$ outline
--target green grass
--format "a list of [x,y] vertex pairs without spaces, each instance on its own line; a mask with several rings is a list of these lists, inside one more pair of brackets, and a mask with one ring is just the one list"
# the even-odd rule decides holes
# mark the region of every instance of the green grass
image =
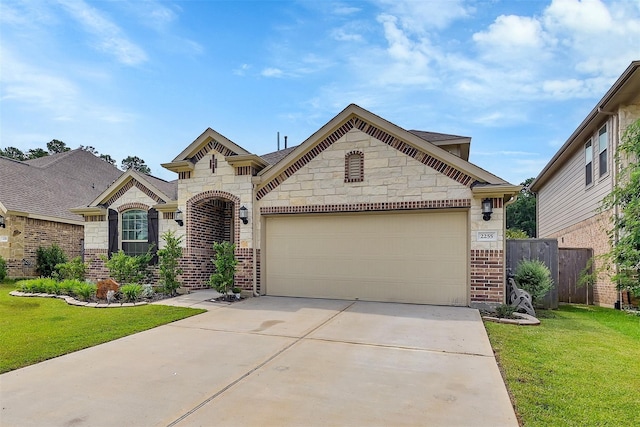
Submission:
[[32,297],[12,297],[8,293],[16,288],[14,283],[7,281],[0,285],[0,374],[9,371],[139,332],[204,312],[204,310],[154,305],[149,305],[127,308],[106,309],[86,308],[67,305],[64,301],[59,299]]
[[573,305],[563,306],[558,311],[542,312],[542,325],[535,327],[525,327],[485,322],[491,343],[498,359],[523,426],[640,426],[640,317],[601,307]]

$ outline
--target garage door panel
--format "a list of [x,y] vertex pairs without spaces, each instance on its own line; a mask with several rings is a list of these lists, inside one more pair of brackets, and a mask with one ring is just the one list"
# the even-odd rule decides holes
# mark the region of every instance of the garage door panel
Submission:
[[411,213],[299,216],[280,216],[268,218],[266,222],[266,289],[268,294],[277,295],[352,299],[456,305],[467,305],[467,212]]

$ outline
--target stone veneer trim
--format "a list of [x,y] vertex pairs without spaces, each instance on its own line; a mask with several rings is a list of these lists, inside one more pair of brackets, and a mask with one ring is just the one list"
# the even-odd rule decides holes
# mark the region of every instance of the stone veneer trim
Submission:
[[454,180],[465,186],[470,186],[475,181],[472,177],[432,156],[427,153],[412,146],[392,135],[357,117],[348,120],[342,125],[324,139],[318,143],[308,152],[278,175],[273,178],[262,187],[256,194],[256,200],[260,200],[267,194],[277,187],[296,172],[352,129],[355,128],[371,136],[396,149]]

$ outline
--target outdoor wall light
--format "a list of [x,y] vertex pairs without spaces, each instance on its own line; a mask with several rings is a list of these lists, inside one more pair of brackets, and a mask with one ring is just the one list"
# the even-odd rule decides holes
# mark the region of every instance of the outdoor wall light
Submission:
[[493,203],[492,199],[488,198],[482,200],[482,208],[483,220],[488,221],[489,221],[493,212]]
[[248,222],[248,209],[244,206],[242,206],[239,210],[239,217],[242,222],[246,225]]
[[175,211],[174,215],[174,219],[179,226],[183,226],[184,222],[183,221],[183,214],[181,210],[179,209]]
[[5,219],[5,218],[0,216],[0,227],[5,228],[6,228]]

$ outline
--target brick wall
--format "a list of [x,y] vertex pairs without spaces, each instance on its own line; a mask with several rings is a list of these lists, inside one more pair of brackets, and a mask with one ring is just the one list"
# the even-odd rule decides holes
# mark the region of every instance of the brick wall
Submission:
[[[607,230],[610,226],[610,222],[611,212],[604,212],[559,231],[549,236],[549,238],[557,238],[559,248],[589,248],[593,249],[594,259],[594,268],[599,269],[603,267],[602,260],[597,257],[609,252],[611,248],[609,239],[607,234]],[[604,271],[599,276],[593,288],[594,294],[594,304],[609,307],[613,307],[618,298],[618,294],[615,283],[612,282],[609,274]]]
[[62,249],[69,260],[82,254],[82,244],[84,236],[83,226],[23,217],[11,216],[6,221],[10,225],[8,238],[6,244],[7,250],[3,252],[3,256],[8,263],[8,277],[32,277],[37,276],[36,268],[36,252],[39,247],[48,247],[55,243]]
[[479,303],[500,304],[504,303],[504,250],[490,250],[480,249],[478,250],[471,250],[470,259],[471,276],[470,291],[470,298],[472,302]]

